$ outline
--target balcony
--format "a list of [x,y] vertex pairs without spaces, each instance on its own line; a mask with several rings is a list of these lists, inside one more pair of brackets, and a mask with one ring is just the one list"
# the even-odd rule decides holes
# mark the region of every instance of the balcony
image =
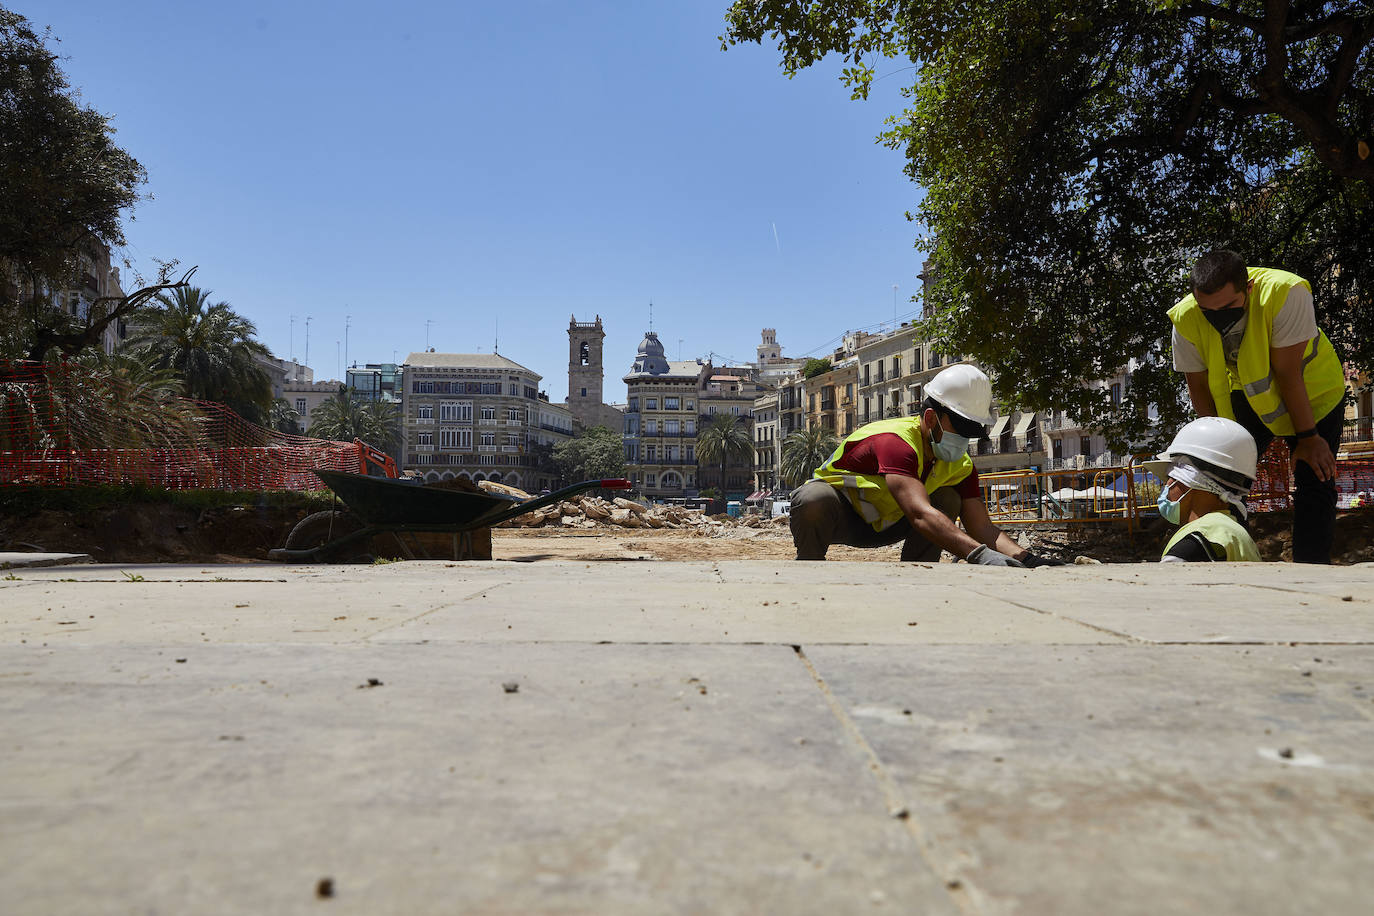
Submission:
[[417,425],[433,425],[435,421],[432,417],[428,418],[414,418],[411,422]]

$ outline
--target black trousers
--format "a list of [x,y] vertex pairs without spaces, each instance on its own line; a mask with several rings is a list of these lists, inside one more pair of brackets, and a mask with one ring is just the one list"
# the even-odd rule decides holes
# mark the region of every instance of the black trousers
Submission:
[[[1294,563],[1330,564],[1336,514],[1337,491],[1334,477],[1326,481],[1319,480],[1311,467],[1305,462],[1299,460],[1294,469],[1292,552]],[[1231,397],[1233,410],[1238,421],[1254,437],[1259,455],[1263,455],[1275,436],[1262,422],[1241,391],[1233,391]],[[1316,423],[1317,434],[1327,442],[1333,454],[1338,451],[1344,423],[1344,399]],[[1283,437],[1291,454],[1297,443],[1296,437]]]
[[[798,560],[824,560],[830,544],[839,544],[863,548],[878,547],[903,542],[900,561],[939,562],[942,550],[914,530],[905,517],[881,532],[875,531],[854,509],[846,496],[839,490],[824,481],[810,480],[791,493],[789,523]],[[958,520],[962,501],[953,487],[942,487],[929,494],[932,504],[952,520]]]

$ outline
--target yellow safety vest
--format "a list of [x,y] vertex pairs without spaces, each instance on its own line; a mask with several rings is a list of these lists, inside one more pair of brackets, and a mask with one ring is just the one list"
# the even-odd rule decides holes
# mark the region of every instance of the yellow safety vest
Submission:
[[1166,555],[1179,541],[1195,532],[1199,533],[1208,541],[1224,548],[1227,562],[1260,562],[1261,558],[1253,538],[1226,510],[1216,510],[1182,527],[1166,545],[1162,556]]
[[[1242,390],[1257,415],[1276,436],[1291,436],[1296,432],[1278,388],[1270,363],[1270,341],[1273,324],[1292,287],[1299,284],[1310,289],[1308,282],[1295,274],[1271,268],[1249,268],[1249,277],[1254,283],[1247,311],[1245,328],[1234,374],[1226,363],[1221,334],[1209,323],[1191,293],[1168,311],[1169,318],[1182,336],[1196,347],[1207,365],[1208,384],[1219,416],[1235,420],[1230,398],[1231,390]],[[1309,344],[1302,363],[1302,375],[1315,420],[1320,420],[1341,402],[1346,382],[1341,364],[1327,336],[1320,330]]]
[[[862,426],[841,442],[829,459],[814,472],[813,479],[824,481],[844,492],[859,515],[877,531],[882,531],[901,520],[904,513],[890,492],[883,474],[863,474],[834,466],[844,453],[845,446],[875,435],[890,433],[898,435],[916,451],[919,473],[924,473],[924,458],[922,454],[920,420],[919,416],[876,421]],[[956,462],[947,462],[936,459],[924,483],[929,493],[941,487],[959,483],[971,474],[975,465],[966,453]]]

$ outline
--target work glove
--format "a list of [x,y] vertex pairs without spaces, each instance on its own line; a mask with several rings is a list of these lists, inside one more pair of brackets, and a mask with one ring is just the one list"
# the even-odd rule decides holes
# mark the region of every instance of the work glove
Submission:
[[1018,568],[1024,568],[1022,563],[985,545],[979,545],[964,558],[966,562],[979,565],[998,566]]
[[1028,551],[1020,560],[1021,565],[1027,568],[1034,568],[1044,566],[1059,566],[1068,565],[1062,560],[1050,557],[1041,556]]

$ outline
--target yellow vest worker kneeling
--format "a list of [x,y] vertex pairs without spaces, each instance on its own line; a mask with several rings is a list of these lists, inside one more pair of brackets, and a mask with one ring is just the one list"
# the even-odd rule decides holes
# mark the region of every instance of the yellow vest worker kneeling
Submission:
[[[1001,566],[1061,565],[1061,561],[1039,557],[1022,549],[991,522],[983,501],[976,469],[967,452],[971,440],[985,435],[985,427],[994,421],[989,378],[976,367],[961,363],[942,370],[928,383],[922,414],[867,423],[847,437],[808,481],[791,494],[790,527],[799,560],[823,560],[831,544],[870,548],[903,542],[902,561],[938,562],[942,549],[975,564]],[[961,518],[963,531],[954,523]]]
[[1182,427],[1166,451],[1144,466],[1165,483],[1158,500],[1159,512],[1166,521],[1181,527],[1166,545],[1161,562],[1261,561],[1256,544],[1241,523],[1248,514],[1243,500],[1252,487],[1256,471],[1256,448],[1252,435],[1236,421],[1217,417],[1203,417]]

